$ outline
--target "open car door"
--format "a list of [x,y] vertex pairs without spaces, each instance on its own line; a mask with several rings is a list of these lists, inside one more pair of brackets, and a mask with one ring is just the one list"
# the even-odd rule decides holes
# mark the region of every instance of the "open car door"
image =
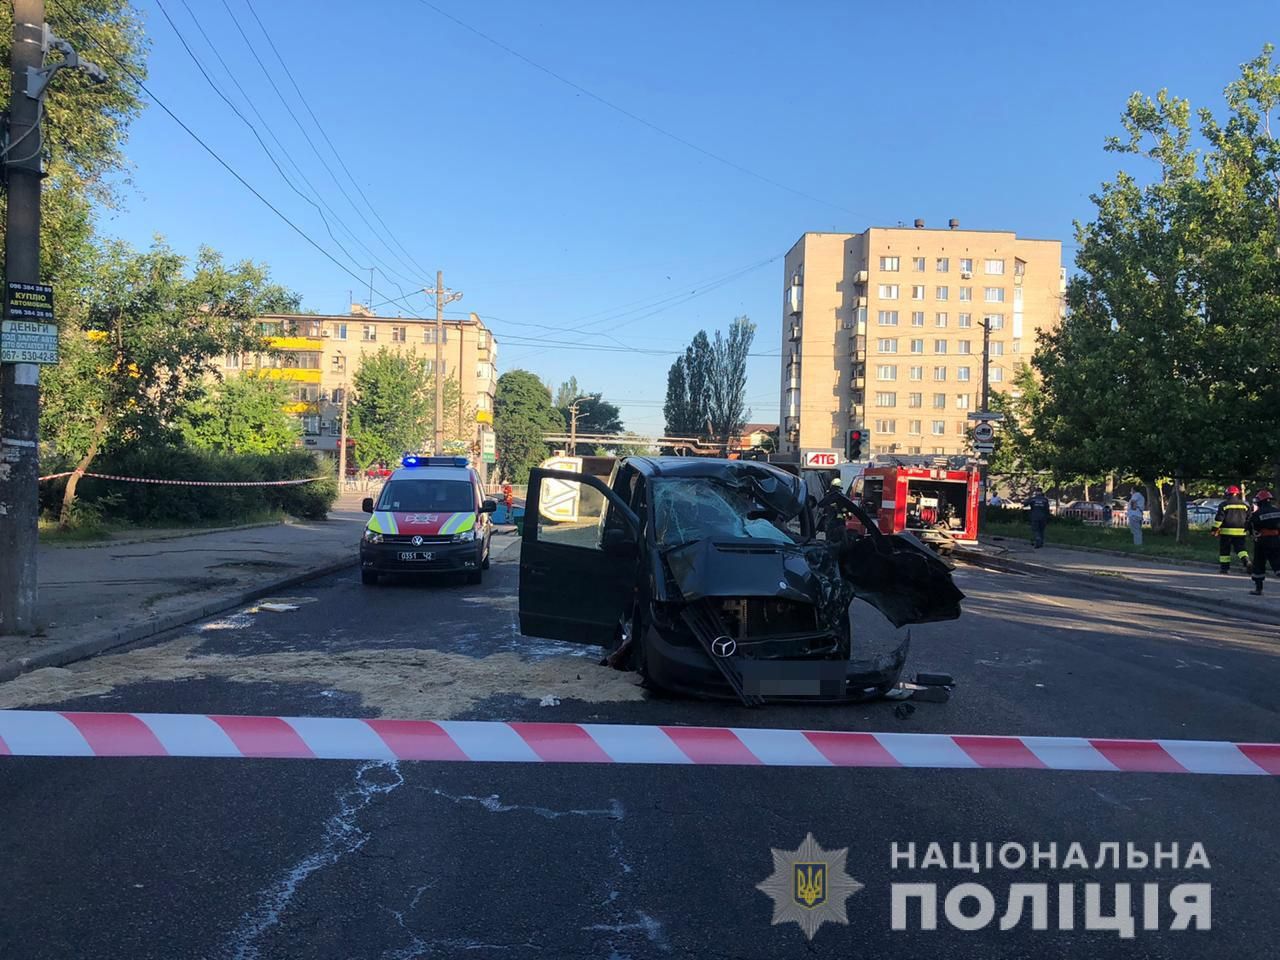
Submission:
[[640,523],[630,507],[599,478],[565,471],[534,469],[530,475],[523,526],[519,588],[519,611],[521,634],[586,644],[608,646],[634,592],[638,573]]

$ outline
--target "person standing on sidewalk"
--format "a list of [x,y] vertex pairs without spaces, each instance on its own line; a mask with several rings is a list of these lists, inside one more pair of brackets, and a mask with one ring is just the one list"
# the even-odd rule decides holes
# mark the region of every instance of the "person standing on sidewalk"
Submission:
[[1276,502],[1271,491],[1263,489],[1255,495],[1255,508],[1246,521],[1246,528],[1255,538],[1251,575],[1254,583],[1253,595],[1262,595],[1265,576],[1265,566],[1269,563],[1274,574],[1280,577],[1280,506]]
[[1050,502],[1042,489],[1037,487],[1033,491],[1032,496],[1024,502],[1024,506],[1028,507],[1031,530],[1031,543],[1034,548],[1041,548],[1044,544],[1045,533],[1050,514]]
[[1136,488],[1131,494],[1126,507],[1126,517],[1133,540],[1134,545],[1142,546],[1143,542],[1143,525],[1145,505],[1145,496]]
[[1250,560],[1247,544],[1245,525],[1249,515],[1249,507],[1242,498],[1239,486],[1231,485],[1226,490],[1227,496],[1219,505],[1213,526],[1213,535],[1219,539],[1219,561],[1221,573],[1230,573],[1233,556],[1239,559],[1246,573],[1250,571]]

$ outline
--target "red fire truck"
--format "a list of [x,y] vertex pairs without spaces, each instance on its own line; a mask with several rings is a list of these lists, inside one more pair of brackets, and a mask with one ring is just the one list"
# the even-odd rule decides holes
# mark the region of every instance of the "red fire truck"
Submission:
[[[980,472],[963,458],[893,457],[876,458],[855,482],[851,496],[877,519],[880,530],[887,534],[909,531],[941,553],[950,553],[956,544],[976,543],[980,502]],[[856,521],[851,521],[851,528],[860,529]]]

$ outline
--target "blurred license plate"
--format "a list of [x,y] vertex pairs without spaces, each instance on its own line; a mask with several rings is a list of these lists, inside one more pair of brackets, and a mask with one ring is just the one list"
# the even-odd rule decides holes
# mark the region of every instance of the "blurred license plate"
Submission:
[[398,552],[398,559],[401,561],[407,561],[422,560],[429,561],[434,559],[434,553],[426,552],[408,551],[410,552]]
[[762,696],[814,696],[837,697],[843,693],[846,673],[846,663],[838,661],[791,661],[745,660],[737,661],[746,693]]

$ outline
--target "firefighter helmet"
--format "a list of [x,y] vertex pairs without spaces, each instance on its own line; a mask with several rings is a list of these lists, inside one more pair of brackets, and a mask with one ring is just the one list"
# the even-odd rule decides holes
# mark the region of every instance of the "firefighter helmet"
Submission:
[[1235,485],[1231,485],[1226,488],[1226,495],[1238,495],[1240,492],[1240,488]]
[[1266,489],[1263,489],[1254,496],[1255,501],[1269,501],[1274,498],[1272,492]]

